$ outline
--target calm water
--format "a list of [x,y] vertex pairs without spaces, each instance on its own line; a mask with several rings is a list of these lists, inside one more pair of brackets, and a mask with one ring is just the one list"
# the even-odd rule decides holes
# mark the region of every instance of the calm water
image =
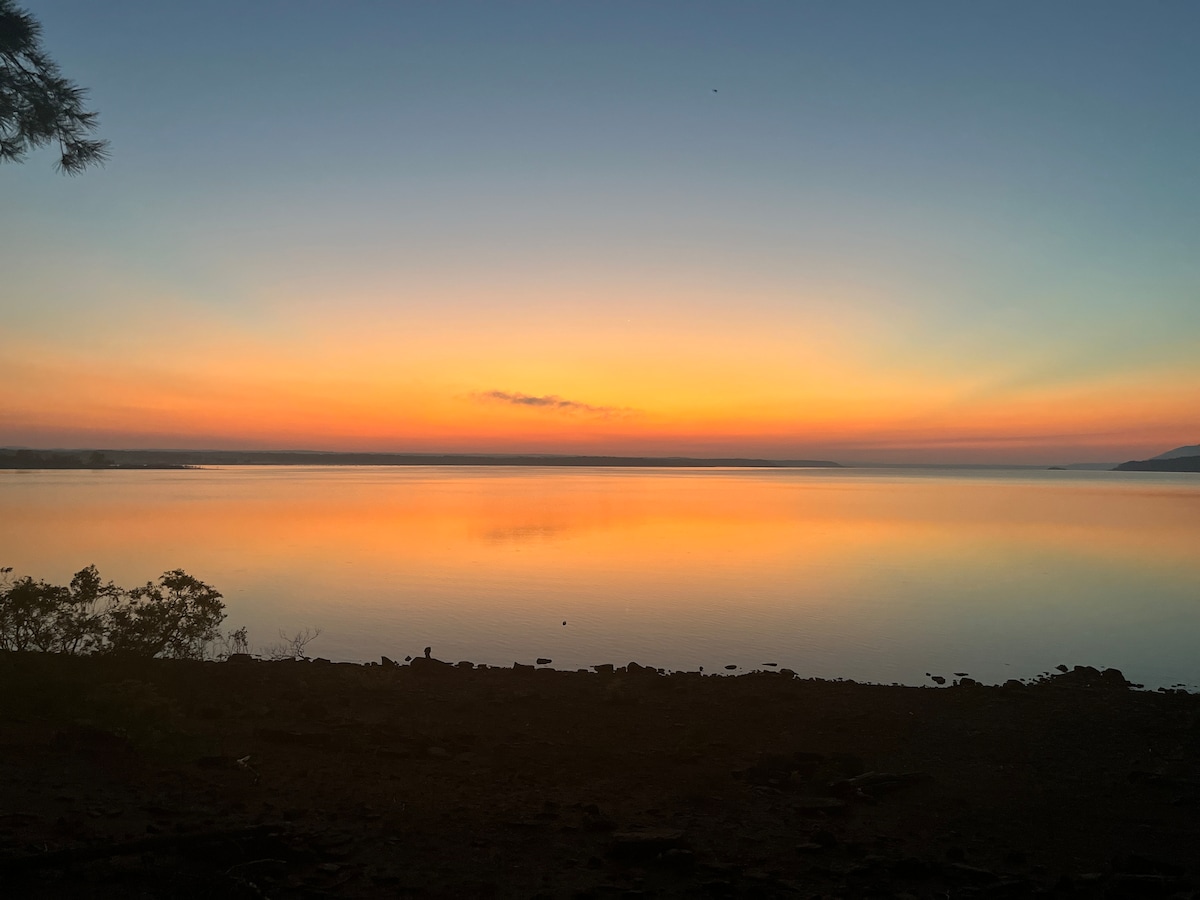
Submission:
[[132,585],[181,567],[225,593],[231,626],[248,625],[255,648],[276,642],[280,630],[323,629],[310,653],[350,661],[417,654],[428,644],[439,658],[508,665],[546,656],[560,669],[633,660],[667,668],[750,669],[772,661],[806,675],[927,684],[925,673],[967,672],[988,682],[1035,675],[1058,663],[1114,666],[1147,685],[1200,684],[1200,476],[1096,472],[975,472],[875,470],[670,470],[242,467],[194,471],[0,472],[0,566],[58,582],[91,562],[118,584]]

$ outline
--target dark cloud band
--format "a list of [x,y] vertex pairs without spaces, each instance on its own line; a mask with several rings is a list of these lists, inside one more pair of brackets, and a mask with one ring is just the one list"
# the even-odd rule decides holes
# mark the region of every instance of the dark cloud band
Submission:
[[631,410],[614,407],[593,405],[563,398],[556,395],[544,395],[540,396],[495,390],[474,394],[477,399],[488,402],[500,402],[518,406],[530,407],[567,412],[607,416],[627,413]]

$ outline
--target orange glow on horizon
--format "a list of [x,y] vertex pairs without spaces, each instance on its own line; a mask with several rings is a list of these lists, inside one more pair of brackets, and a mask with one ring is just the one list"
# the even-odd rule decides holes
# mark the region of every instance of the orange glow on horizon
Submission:
[[[162,348],[136,363],[98,351],[68,356],[50,346],[23,345],[0,363],[0,376],[24,386],[3,411],[10,442],[62,446],[242,447],[433,452],[518,452],[819,457],[884,454],[895,448],[989,459],[1044,458],[1060,446],[1130,458],[1143,446],[1152,454],[1187,440],[1200,402],[1200,380],[1178,370],[1020,390],[995,390],[938,377],[936,372],[855,369],[857,356],[798,350],[799,358],[785,363],[778,347],[757,355],[744,346],[736,359],[708,335],[667,357],[635,341],[605,363],[593,345],[565,346],[531,363],[517,351],[487,356],[476,338],[447,350],[402,348],[389,355],[374,341],[357,357],[340,346],[312,349],[309,360],[286,348],[254,353],[236,342],[223,355],[206,354],[183,339],[173,355]],[[526,405],[489,396],[497,390],[512,396],[563,398],[564,405]],[[440,351],[447,357],[438,367],[431,360]],[[577,355],[574,367],[557,358]]]

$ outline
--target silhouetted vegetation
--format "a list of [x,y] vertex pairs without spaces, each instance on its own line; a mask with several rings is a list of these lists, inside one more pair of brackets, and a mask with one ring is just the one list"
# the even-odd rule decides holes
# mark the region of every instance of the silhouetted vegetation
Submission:
[[57,585],[25,576],[12,580],[10,567],[0,571],[0,649],[80,655],[101,654],[192,659],[215,655],[213,648],[219,642],[237,652],[245,649],[245,629],[223,636],[219,629],[226,616],[219,591],[179,569],[166,572],[157,581],[127,590],[102,580],[94,564],[77,572],[68,586]]
[[10,0],[0,0],[0,161],[21,162],[29,150],[57,143],[60,151],[58,169],[67,174],[77,174],[91,165],[103,163],[108,155],[108,142],[88,137],[97,127],[96,113],[84,109],[85,91],[63,76],[57,65],[41,48],[41,23]]
[[[31,470],[54,469],[188,469],[196,467],[184,463],[129,461],[123,458],[123,451],[54,451],[23,449],[0,449],[0,469],[22,469]],[[112,457],[115,453],[122,456],[116,461]]]
[[80,452],[43,451],[24,449],[18,450],[0,450],[0,468],[37,469],[97,469],[114,467],[112,460],[100,451]]
[[[289,637],[283,629],[279,631],[280,641],[262,651],[265,658],[272,661],[287,660],[308,660],[307,645],[320,636],[321,629],[306,628]],[[244,629],[242,635],[244,645],[244,633]]]

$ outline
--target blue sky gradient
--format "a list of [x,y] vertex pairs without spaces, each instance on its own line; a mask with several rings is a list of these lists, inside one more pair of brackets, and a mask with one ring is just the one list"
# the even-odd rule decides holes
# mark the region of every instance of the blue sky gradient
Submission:
[[[0,170],[5,280],[0,356],[46,361],[49,383],[127,366],[132,381],[190,372],[202,396],[205,370],[183,360],[217,360],[252,393],[267,391],[264,370],[306,385],[296,407],[348,391],[392,391],[411,410],[443,409],[409,430],[281,431],[280,442],[385,449],[555,449],[869,453],[891,458],[1062,460],[1064,452],[1118,458],[1194,441],[1200,392],[1200,5],[1184,2],[495,3],[281,2],[178,4],[49,0],[25,4],[44,24],[46,45],[70,77],[88,88],[113,154],[107,167],[70,180],[54,173],[50,152]],[[272,444],[271,435],[214,425],[202,402],[167,432],[139,419],[137,395],[107,410],[41,392],[0,402],[1,443]],[[620,433],[524,419],[463,422],[479,412],[460,398],[485,391],[564,396],[583,405],[645,409],[644,426]],[[845,390],[787,387],[813,377],[820,361]],[[654,379],[676,355],[692,386]],[[889,419],[892,389],[905,391],[913,409]],[[1158,392],[1163,409],[1139,411],[1133,397]],[[619,363],[590,365],[598,340]],[[630,371],[660,386],[638,397]],[[104,416],[121,424],[104,432],[80,423]],[[809,410],[844,408],[842,424]],[[1013,432],[1023,435],[1019,452],[1002,443]]]

